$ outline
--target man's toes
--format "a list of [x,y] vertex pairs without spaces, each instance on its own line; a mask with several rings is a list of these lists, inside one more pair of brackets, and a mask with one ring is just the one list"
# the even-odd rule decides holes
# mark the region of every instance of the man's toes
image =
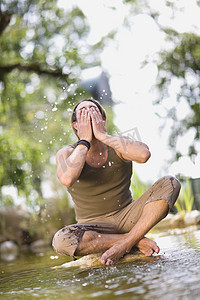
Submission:
[[160,249],[156,244],[156,248],[155,246],[154,251],[158,254],[160,250]]
[[145,256],[153,256],[151,255],[155,252],[154,251],[153,249],[149,249],[149,250],[145,252]]
[[106,253],[105,251],[101,257],[100,261],[102,264],[106,264],[106,263],[108,259],[108,255],[107,250]]
[[113,265],[114,264],[113,260],[112,260],[108,258],[106,262],[106,265]]
[[105,265],[106,261],[105,259],[101,257],[100,261],[103,265],[104,263]]

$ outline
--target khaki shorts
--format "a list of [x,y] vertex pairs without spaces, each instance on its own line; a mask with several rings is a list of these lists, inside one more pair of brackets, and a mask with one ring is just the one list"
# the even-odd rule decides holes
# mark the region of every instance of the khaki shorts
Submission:
[[178,197],[180,189],[180,185],[179,181],[175,178],[171,176],[165,176],[157,181],[140,197],[136,200],[132,200],[132,202],[122,209],[105,215],[93,218],[79,220],[77,224],[70,225],[66,226],[58,231],[55,235],[53,239],[52,245],[55,251],[60,254],[66,255],[73,256],[82,237],[85,231],[91,230],[96,232],[109,234],[118,233],[126,233],[130,231],[136,223],[141,215],[142,211],[144,207],[147,203],[163,199],[167,201],[170,210],[173,206]]

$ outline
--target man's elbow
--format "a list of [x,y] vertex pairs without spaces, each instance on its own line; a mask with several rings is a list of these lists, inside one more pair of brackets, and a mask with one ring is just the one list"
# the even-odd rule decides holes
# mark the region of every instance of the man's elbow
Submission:
[[147,149],[145,149],[141,154],[140,164],[141,163],[146,163],[150,157],[151,155],[150,151]]
[[74,182],[73,181],[70,177],[62,176],[59,177],[58,175],[58,178],[62,185],[66,186],[67,187],[71,187],[72,186]]

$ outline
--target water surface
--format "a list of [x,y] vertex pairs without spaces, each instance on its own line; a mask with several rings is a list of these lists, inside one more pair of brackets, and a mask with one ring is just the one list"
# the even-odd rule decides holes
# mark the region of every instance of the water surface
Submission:
[[65,299],[69,300],[88,299],[160,299],[200,299],[200,228],[196,227],[191,227],[184,230],[177,229],[167,233],[154,234],[153,237],[160,247],[161,251],[159,256],[154,257],[114,266],[104,266],[100,268],[87,268],[83,269],[77,268],[52,270],[52,266],[59,265],[69,260],[66,257],[58,256],[51,250],[45,253],[33,254],[21,254],[19,258],[11,262],[6,262],[0,261],[0,299]]

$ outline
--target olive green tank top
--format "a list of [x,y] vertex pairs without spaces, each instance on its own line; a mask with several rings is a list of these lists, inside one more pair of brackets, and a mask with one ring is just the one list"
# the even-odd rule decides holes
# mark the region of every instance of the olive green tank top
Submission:
[[85,163],[82,171],[77,181],[70,187],[68,187],[68,191],[71,195],[75,206],[76,220],[91,218],[103,215],[120,209],[124,207],[131,202],[132,199],[130,189],[129,190],[132,171],[132,162],[121,159],[111,147],[108,147],[108,155],[107,160],[103,166],[99,167],[93,167]]

